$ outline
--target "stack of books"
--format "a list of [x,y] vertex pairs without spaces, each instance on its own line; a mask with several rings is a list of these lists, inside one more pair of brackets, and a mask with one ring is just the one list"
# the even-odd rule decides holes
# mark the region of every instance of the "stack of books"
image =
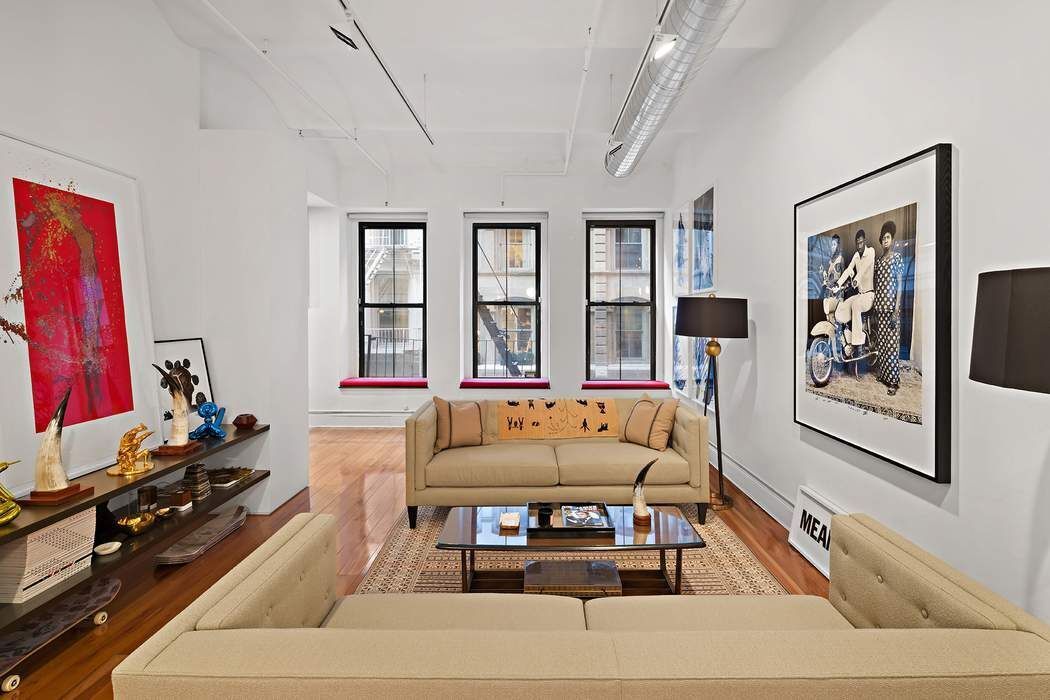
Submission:
[[0,603],[21,603],[46,590],[66,579],[90,567],[95,531],[95,509],[87,509],[0,547]]
[[249,477],[255,470],[244,467],[235,467],[233,468],[228,468],[208,470],[208,477],[211,484],[214,488],[229,488]]
[[186,468],[183,480],[183,486],[189,490],[193,501],[200,501],[211,495],[211,486],[205,465],[201,464],[195,464]]

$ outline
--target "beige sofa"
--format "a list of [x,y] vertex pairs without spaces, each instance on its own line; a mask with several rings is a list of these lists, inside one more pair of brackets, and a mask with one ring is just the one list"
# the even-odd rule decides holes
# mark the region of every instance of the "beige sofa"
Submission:
[[[697,503],[701,524],[704,520],[709,502],[708,445],[707,419],[685,404],[678,405],[669,448],[663,452],[611,438],[500,441],[498,434],[496,400],[480,400],[483,425],[483,445],[434,451],[438,413],[430,400],[406,420],[406,499],[410,527],[415,527],[418,505],[505,505],[547,500],[631,503],[633,481],[641,467],[654,458],[659,460],[646,477],[646,501],[655,504]],[[615,399],[622,426],[637,399]]]
[[1045,697],[1050,686],[1050,628],[865,516],[836,516],[833,522],[830,600],[811,596],[685,596],[608,598],[590,601],[539,595],[488,594],[336,595],[335,521],[327,515],[302,514],[296,517],[116,667],[112,675],[115,698],[453,697],[460,698],[613,697],[839,698],[844,697]]

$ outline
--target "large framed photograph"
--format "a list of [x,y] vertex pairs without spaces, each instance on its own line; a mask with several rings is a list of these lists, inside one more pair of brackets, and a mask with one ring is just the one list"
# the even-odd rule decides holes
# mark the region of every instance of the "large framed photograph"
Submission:
[[[155,429],[160,415],[157,395],[153,390],[153,336],[137,184],[133,177],[11,136],[0,134],[0,385],[4,401],[0,405],[0,461],[21,461],[4,474],[8,487],[18,495],[32,489],[39,437],[68,389],[63,438],[64,462],[70,476],[77,476],[111,464],[120,435],[139,422]],[[160,443],[156,435],[145,446]]]
[[938,144],[796,204],[795,209],[795,339],[794,394],[795,422],[934,481],[948,484],[951,473],[951,315],[952,173],[950,144]]

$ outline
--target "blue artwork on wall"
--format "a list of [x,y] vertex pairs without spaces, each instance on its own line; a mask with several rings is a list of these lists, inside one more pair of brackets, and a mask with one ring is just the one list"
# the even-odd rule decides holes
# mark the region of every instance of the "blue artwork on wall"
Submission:
[[[688,373],[688,368],[687,364],[689,359],[687,349],[688,338],[673,334],[673,385],[676,390],[681,391],[685,391],[687,383]],[[677,318],[677,306],[675,305],[672,311],[672,318]]]
[[692,293],[713,289],[715,285],[714,274],[714,188],[711,188],[693,201],[692,279],[691,288]]

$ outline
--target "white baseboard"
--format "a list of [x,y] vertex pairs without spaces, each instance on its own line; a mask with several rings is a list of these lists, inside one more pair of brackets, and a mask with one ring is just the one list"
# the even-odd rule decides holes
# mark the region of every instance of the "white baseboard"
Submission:
[[405,419],[412,414],[412,411],[326,411],[309,411],[309,424],[310,428],[319,427],[403,427]]
[[[724,467],[724,474],[728,479],[785,528],[789,528],[793,516],[794,504],[791,500],[767,483],[750,469],[732,457],[727,453],[723,451]],[[717,450],[715,444],[711,442],[709,452],[709,461],[717,468]],[[712,487],[713,491],[717,489],[717,484],[713,482]]]

